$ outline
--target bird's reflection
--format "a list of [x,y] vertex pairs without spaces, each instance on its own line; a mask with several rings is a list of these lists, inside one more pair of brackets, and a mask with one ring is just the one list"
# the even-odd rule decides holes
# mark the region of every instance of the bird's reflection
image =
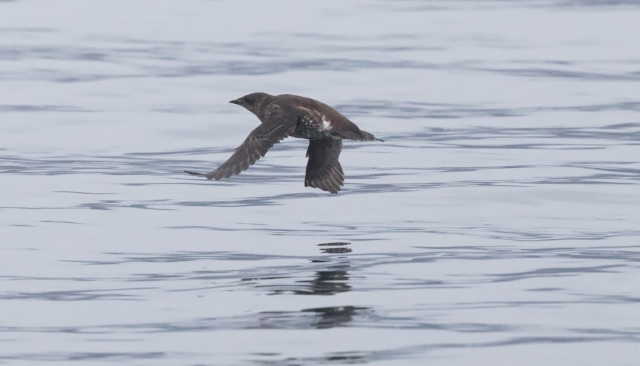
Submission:
[[[352,249],[348,247],[351,243],[341,242],[318,244],[321,253],[330,255],[315,258],[310,261],[314,267],[319,266],[323,268],[315,270],[313,278],[295,281],[295,286],[279,287],[270,294],[319,295],[333,295],[350,291],[352,287],[348,284],[349,278],[348,271],[350,267],[349,256],[340,254],[352,253]],[[323,329],[346,325],[360,315],[372,313],[370,308],[346,305],[340,306],[309,308],[293,312],[262,313],[261,326],[268,327],[274,327],[276,323],[281,326],[292,327],[302,329],[312,328]]]
[[[347,283],[349,279],[347,270],[350,267],[348,257],[334,257],[329,259],[319,258],[311,262],[318,263],[332,262],[335,264],[323,270],[316,271],[314,280],[306,280],[298,281],[298,283],[308,285],[293,292],[300,295],[333,295],[337,293],[347,292],[351,290],[351,286]],[[320,252],[328,254],[334,254],[349,253],[353,251],[347,247],[350,243],[342,242],[337,242],[333,243],[327,243],[317,244],[321,247]]]
[[345,242],[335,242],[333,243],[326,243],[318,244],[318,246],[324,247],[320,249],[322,253],[336,254],[345,253],[349,253],[353,250],[348,247],[347,246],[351,243]]
[[347,264],[331,266],[327,270],[317,271],[313,280],[303,280],[298,282],[301,284],[309,284],[301,289],[294,291],[296,294],[303,295],[333,295],[337,293],[347,292],[351,290],[351,287],[348,283],[349,278],[347,270],[350,266]]
[[312,313],[316,315],[315,319],[310,325],[318,329],[325,329],[334,327],[344,325],[352,321],[354,316],[356,316],[359,312],[366,311],[368,308],[363,308],[351,306],[339,306],[337,307],[329,307],[315,308],[302,310],[303,313]]
[[[301,295],[332,295],[350,291],[351,287],[348,283],[349,278],[347,270],[350,268],[348,257],[344,256],[339,257],[333,257],[329,260],[321,259],[314,260],[311,262],[333,262],[333,265],[324,270],[316,271],[314,279],[309,281],[300,281],[300,283],[309,283],[306,289],[294,292]],[[359,310],[366,310],[363,308],[359,308],[352,306],[338,306],[334,307],[326,307],[306,309],[301,312],[309,314],[312,313],[316,315],[314,320],[312,326],[319,329],[333,328],[351,322]],[[351,243],[341,242],[319,244],[321,253],[330,254],[344,254],[352,252],[352,249],[347,246]]]

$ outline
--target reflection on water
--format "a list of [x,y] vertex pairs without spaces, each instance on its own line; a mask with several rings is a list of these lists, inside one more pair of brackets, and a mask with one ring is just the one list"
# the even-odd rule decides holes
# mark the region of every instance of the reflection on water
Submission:
[[325,308],[305,309],[304,312],[312,313],[317,315],[318,319],[314,326],[319,329],[333,328],[337,326],[343,326],[352,321],[354,316],[359,314],[364,310],[368,310],[365,308],[355,308],[351,306],[347,306],[345,307],[333,307]]
[[[349,268],[349,262],[347,257],[338,257],[330,261],[320,259],[314,260],[314,262],[327,263],[332,263],[325,270],[317,271],[315,277],[312,281],[298,281],[299,283],[308,284],[308,290],[295,290],[294,293],[304,295],[333,295],[337,293],[346,292],[352,290],[348,283],[349,279],[347,271]],[[351,249],[346,247],[350,243],[337,242],[339,243],[329,243],[317,244],[322,247],[321,252],[329,254],[340,254],[353,252]],[[335,308],[322,309],[322,311],[315,309],[310,310],[325,314],[323,317],[329,317],[333,314],[342,314],[346,308],[353,308],[351,307],[333,307]],[[353,313],[352,309],[348,312]]]

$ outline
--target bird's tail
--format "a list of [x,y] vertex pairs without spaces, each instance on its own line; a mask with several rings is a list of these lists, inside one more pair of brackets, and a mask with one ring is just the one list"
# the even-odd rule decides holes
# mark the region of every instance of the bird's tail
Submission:
[[375,140],[377,141],[384,142],[384,140],[376,138],[374,135],[368,132],[361,130],[362,140],[365,141],[371,141]]
[[361,130],[358,129],[354,131],[350,130],[348,130],[339,132],[339,136],[342,138],[351,140],[360,141],[373,141],[375,140],[384,142],[383,141],[383,140],[377,138],[372,134],[368,132]]

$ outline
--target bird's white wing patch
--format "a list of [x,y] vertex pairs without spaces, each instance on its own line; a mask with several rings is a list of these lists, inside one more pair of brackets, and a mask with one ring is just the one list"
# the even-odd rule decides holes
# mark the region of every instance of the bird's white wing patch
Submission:
[[331,122],[327,120],[325,116],[322,116],[322,130],[324,131],[328,131],[332,129],[332,125]]

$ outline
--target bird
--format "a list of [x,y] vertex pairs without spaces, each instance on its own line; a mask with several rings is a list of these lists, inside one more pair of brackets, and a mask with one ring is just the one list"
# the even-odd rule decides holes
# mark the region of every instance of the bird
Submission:
[[329,105],[310,98],[290,94],[274,95],[258,92],[249,94],[229,102],[240,106],[257,116],[262,123],[251,132],[241,145],[237,148],[230,158],[215,170],[205,174],[184,170],[189,174],[216,180],[236,175],[247,169],[267,153],[269,149],[287,137],[301,138],[310,140],[306,155],[308,159],[305,178],[305,187],[318,188],[336,195],[344,184],[344,174],[339,159],[344,139],[359,141],[384,141],[363,130]]

